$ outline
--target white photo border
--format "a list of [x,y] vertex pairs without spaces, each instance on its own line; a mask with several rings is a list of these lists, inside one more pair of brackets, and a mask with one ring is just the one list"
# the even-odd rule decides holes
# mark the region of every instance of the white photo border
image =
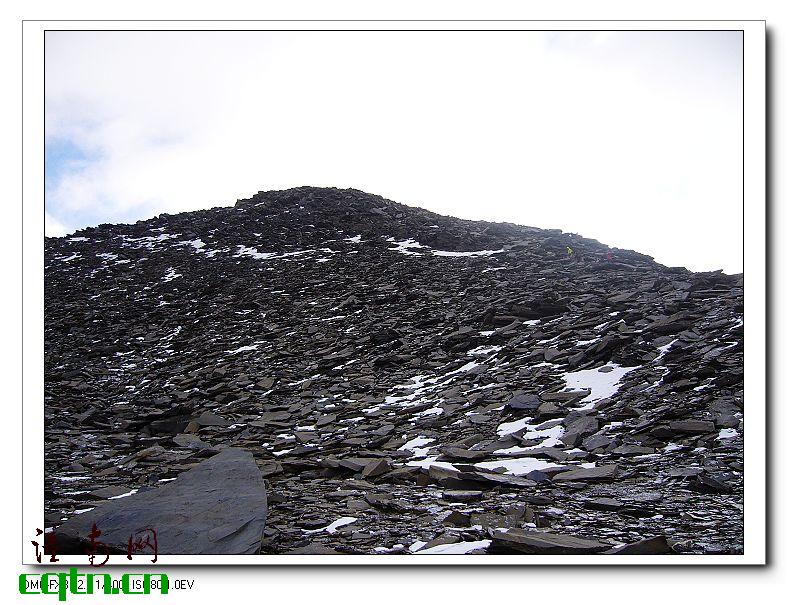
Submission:
[[[609,30],[613,31],[694,30],[743,31],[743,162],[744,272],[746,276],[745,334],[746,338],[744,387],[747,404],[745,442],[744,553],[740,555],[666,555],[601,557],[597,555],[452,555],[426,555],[415,557],[388,555],[224,555],[160,555],[155,568],[163,572],[170,565],[525,565],[760,565],[766,564],[766,272],[766,25],[764,21],[425,21],[304,21],[49,21],[38,20],[22,22],[23,82],[22,214],[23,296],[22,498],[22,564],[37,565],[31,542],[38,527],[43,529],[44,493],[44,268],[44,32],[56,30],[147,30],[166,31],[189,30],[431,30],[505,31],[510,30]],[[55,567],[87,565],[86,556],[60,555],[58,564],[42,557],[42,564]],[[107,566],[130,565],[123,555],[109,560]],[[131,564],[146,565],[139,556]]]

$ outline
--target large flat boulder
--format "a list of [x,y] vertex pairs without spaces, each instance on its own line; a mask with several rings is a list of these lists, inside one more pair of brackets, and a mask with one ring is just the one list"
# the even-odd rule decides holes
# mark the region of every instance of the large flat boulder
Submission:
[[488,552],[492,554],[536,554],[555,555],[578,554],[595,554],[609,549],[609,545],[575,536],[536,531],[517,529],[510,529],[506,531],[496,530],[491,531],[492,543]]
[[565,471],[557,474],[553,477],[553,481],[601,481],[614,479],[617,473],[617,465],[613,464],[597,467],[587,468],[583,467]]
[[82,554],[94,524],[101,533],[95,540],[107,546],[112,553],[126,552],[129,537],[140,535],[148,528],[155,530],[159,554],[254,554],[259,551],[267,514],[267,497],[262,475],[249,452],[234,448],[229,448],[199,464],[163,486],[122,498],[109,500],[90,511],[74,516],[55,530],[61,554],[71,552]]
[[604,552],[604,554],[648,555],[675,554],[672,546],[665,536],[660,535],[651,538],[647,538],[639,541],[614,548]]

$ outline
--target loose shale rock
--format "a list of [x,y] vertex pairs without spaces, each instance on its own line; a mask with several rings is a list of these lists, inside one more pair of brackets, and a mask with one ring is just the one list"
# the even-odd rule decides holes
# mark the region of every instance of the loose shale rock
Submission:
[[[100,511],[136,510],[133,516],[119,517],[113,544],[126,545],[127,521],[161,513],[162,548],[279,552],[409,555],[432,545],[458,545],[449,551],[485,551],[491,528],[508,527],[515,533],[494,542],[512,542],[519,531],[537,533],[541,550],[582,550],[574,535],[609,549],[661,534],[682,554],[743,552],[743,338],[744,276],[663,266],[648,256],[554,229],[455,219],[351,189],[301,187],[259,193],[232,206],[156,217],[132,224],[102,225],[45,241],[44,394],[45,520],[60,535],[83,536]],[[227,455],[228,448],[251,453],[237,462],[243,470],[205,478],[216,490],[187,488],[191,471]],[[261,476],[268,482],[270,509],[264,532]],[[155,494],[172,494],[177,486],[183,500],[165,507]],[[548,533],[571,541],[548,544]],[[189,532],[172,535],[182,520]]]

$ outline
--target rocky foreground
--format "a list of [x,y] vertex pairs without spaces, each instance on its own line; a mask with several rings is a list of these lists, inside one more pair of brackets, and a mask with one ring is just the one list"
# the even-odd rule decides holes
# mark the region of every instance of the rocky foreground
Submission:
[[[232,207],[158,217],[131,225],[105,225],[45,241],[45,514],[48,527],[123,505],[169,484],[194,485],[208,463],[220,474],[222,461],[250,452],[268,491],[264,531],[265,490],[256,508],[248,496],[260,488],[214,487],[237,507],[240,496],[258,528],[260,553],[374,554],[465,553],[742,553],[743,545],[743,277],[667,268],[647,256],[555,230],[457,220],[353,190],[303,188],[261,193]],[[258,547],[207,525],[204,533],[230,544],[223,552],[256,552]],[[184,507],[181,525],[200,526],[199,508]],[[163,492],[201,498],[200,482],[191,493],[181,487]]]

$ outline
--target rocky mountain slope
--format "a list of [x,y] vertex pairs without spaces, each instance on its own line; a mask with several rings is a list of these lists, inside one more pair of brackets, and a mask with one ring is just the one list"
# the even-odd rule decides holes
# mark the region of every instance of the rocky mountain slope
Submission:
[[555,230],[454,219],[357,191],[306,187],[258,194],[231,207],[157,217],[131,225],[105,225],[45,241],[45,518],[51,527],[107,499],[161,485],[229,446],[251,452],[268,485],[268,515],[261,553],[414,553],[603,552],[628,544],[629,552],[741,553],[743,546],[743,277],[664,267],[649,257]]

